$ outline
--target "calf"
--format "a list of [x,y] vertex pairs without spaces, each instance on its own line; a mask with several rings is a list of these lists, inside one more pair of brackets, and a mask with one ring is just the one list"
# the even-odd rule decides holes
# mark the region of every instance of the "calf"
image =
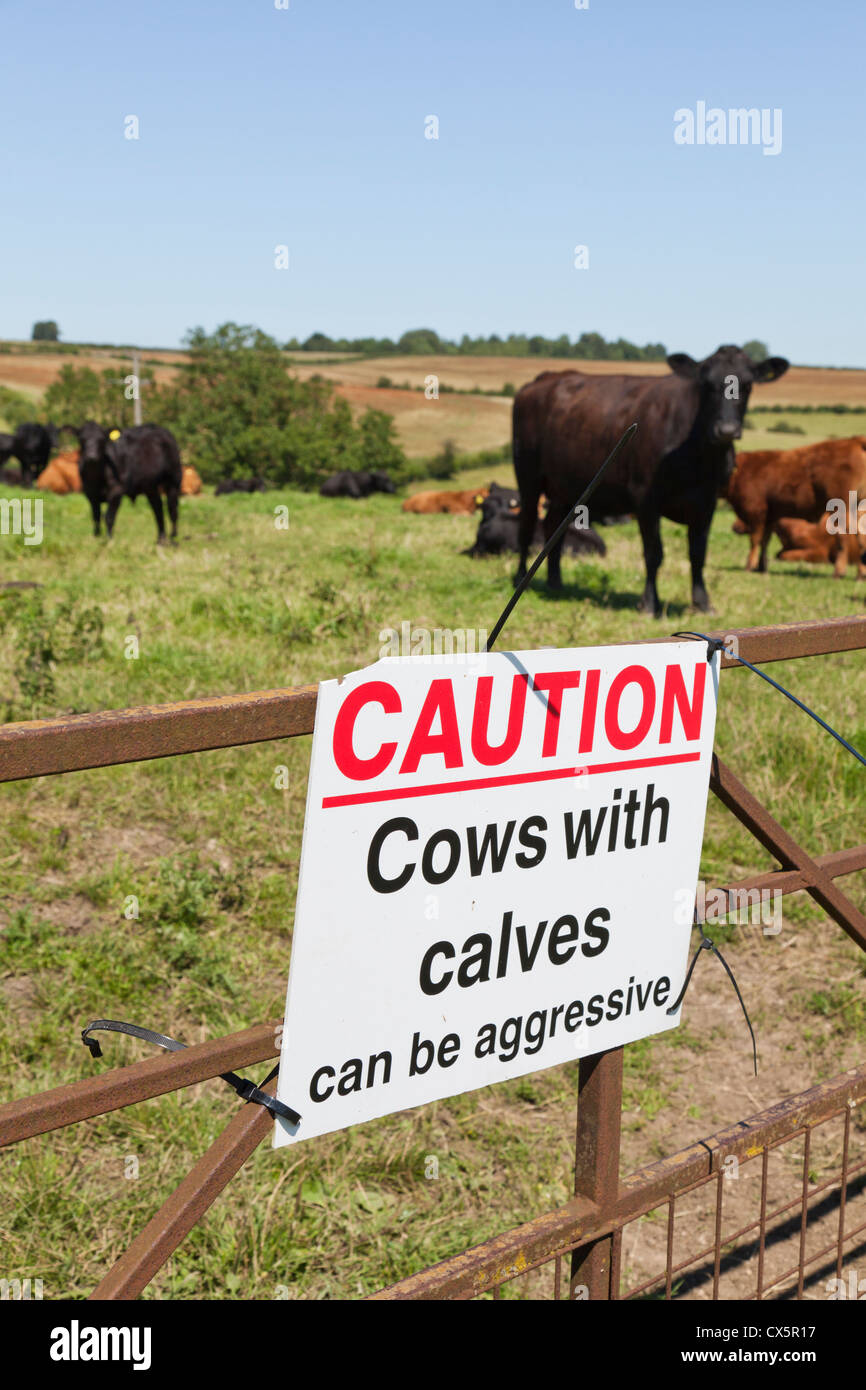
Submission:
[[36,488],[44,490],[49,490],[59,495],[65,495],[71,492],[82,492],[82,486],[78,462],[79,456],[77,450],[55,455],[36,480]]
[[484,488],[458,491],[425,491],[408,498],[402,503],[402,511],[420,514],[438,514],[471,515],[487,496],[489,490]]
[[[751,541],[746,567],[748,571],[767,572],[767,548],[772,534],[781,519],[790,518],[816,522],[826,515],[829,503],[840,502],[847,512],[852,493],[859,500],[866,497],[866,435],[845,439],[833,439],[788,450],[757,451],[737,456],[736,465],[726,494]],[[834,550],[834,568],[837,578],[845,574],[849,556],[849,546],[840,543]],[[853,539],[857,541],[857,516],[849,517],[848,528]],[[857,577],[866,577],[866,567],[859,560]]]
[[[481,520],[474,545],[465,553],[476,557],[484,555],[519,551],[519,512],[501,508]],[[596,554],[603,557],[606,553],[605,543],[592,527],[581,528],[573,521],[566,531],[562,546],[569,552],[576,555]],[[532,542],[533,548],[541,548],[550,532],[545,521],[537,520]]]
[[858,566],[858,578],[866,577],[866,569],[863,565],[861,555],[866,543],[866,538],[854,533],[833,534],[827,530],[827,519],[814,523],[787,517],[778,520],[774,528],[776,534],[783,545],[776,558],[784,561],[815,564],[836,563],[839,549],[843,546],[847,552],[848,561]]

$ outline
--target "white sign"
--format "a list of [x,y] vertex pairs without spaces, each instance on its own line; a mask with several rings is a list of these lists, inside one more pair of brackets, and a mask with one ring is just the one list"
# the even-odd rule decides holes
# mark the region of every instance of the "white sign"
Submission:
[[276,1147],[598,1052],[676,1026],[680,1016],[666,1013],[685,979],[693,899],[698,877],[717,701],[719,660],[702,643],[684,641],[636,646],[390,659],[319,687],[277,1097],[302,1115],[299,1126],[276,1120]]

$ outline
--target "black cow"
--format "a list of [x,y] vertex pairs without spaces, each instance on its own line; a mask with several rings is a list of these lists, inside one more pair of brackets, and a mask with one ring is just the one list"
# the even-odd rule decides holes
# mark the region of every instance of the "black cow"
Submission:
[[[668,357],[671,376],[589,375],[574,371],[543,373],[516,394],[513,410],[514,465],[521,496],[519,581],[524,574],[541,492],[551,499],[546,525],[554,528],[578,498],[631,421],[638,421],[638,432],[608,470],[592,499],[597,514],[635,512],[640,526],[646,569],[646,584],[640,608],[660,617],[661,607],[655,581],[663,556],[660,532],[661,515],[688,526],[693,606],[703,612],[713,611],[702,578],[710,526],[717,499],[726,486],[734,465],[733,441],[739,438],[752,385],[778,379],[790,364],[777,356],[755,364],[741,348],[725,345],[700,363],[682,352]],[[561,588],[560,546],[548,556],[548,585]]]
[[33,480],[47,465],[51,452],[57,446],[58,432],[52,424],[45,426],[31,422],[19,425],[15,432],[11,452],[20,462],[23,486],[29,486]]
[[[520,497],[514,490],[501,487],[494,482],[482,504],[482,514],[474,544],[466,553],[474,557],[519,551],[519,531]],[[592,527],[579,527],[573,521],[562,540],[566,550],[576,555],[596,554],[602,556],[606,555],[606,544]],[[533,547],[541,547],[550,531],[546,531],[546,520],[537,519],[532,539]]]
[[265,481],[259,476],[242,479],[228,477],[220,480],[215,489],[215,495],[224,495],[238,492],[249,493],[266,491]]
[[350,470],[341,470],[331,475],[320,487],[320,495],[328,497],[346,496],[357,499],[367,496],[376,491],[387,493],[394,493],[396,489],[393,481],[388,474],[382,471]]
[[13,455],[15,442],[13,434],[0,433],[0,465],[5,465],[9,458]]
[[106,503],[105,523],[107,534],[111,538],[117,512],[124,496],[134,501],[140,493],[146,496],[156,519],[159,545],[166,541],[161,492],[165,493],[167,506],[172,526],[171,539],[176,540],[182,466],[176,441],[169,431],[161,427],[148,424],[110,433],[96,422],[88,421],[82,427],[63,426],[77,435],[80,445],[79,469],[83,490],[90,504],[94,523],[94,535],[100,535],[102,503]]

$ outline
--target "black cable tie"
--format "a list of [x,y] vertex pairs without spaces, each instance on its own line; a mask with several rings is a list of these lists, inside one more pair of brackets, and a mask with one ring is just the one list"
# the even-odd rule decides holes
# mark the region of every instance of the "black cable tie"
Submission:
[[[98,1040],[89,1036],[95,1030],[116,1032],[129,1035],[174,1052],[187,1049],[187,1045],[168,1036],[132,1023],[106,1019],[99,1019],[88,1024],[81,1032],[82,1043],[89,1048],[92,1057],[100,1058],[103,1054]],[[219,1074],[236,1092],[245,1101],[263,1105],[274,1114],[296,1125],[300,1124],[301,1116],[293,1109],[262,1090],[250,1080],[242,1078],[234,1071]],[[277,1074],[277,1066],[265,1080],[265,1084]]]
[[685,631],[672,634],[676,637],[693,637],[707,642],[712,647],[707,659],[716,650],[724,650],[729,659],[736,662],[750,670],[778,691],[815,721],[855,758],[866,767],[866,758],[843,737],[802,701],[764,672],[744,658],[727,650],[723,639],[711,638],[705,634],[693,631]]
[[716,945],[705,933],[702,925],[698,920],[695,912],[695,922],[700,932],[701,939],[693,958],[680,993],[675,1001],[665,1012],[669,1015],[673,1015],[679,1010],[691,981],[699,956],[703,950],[708,950],[717,956],[731,980],[748,1026],[752,1041],[754,1070],[756,1077],[758,1072],[756,1040],[746,1006],[732,970]]

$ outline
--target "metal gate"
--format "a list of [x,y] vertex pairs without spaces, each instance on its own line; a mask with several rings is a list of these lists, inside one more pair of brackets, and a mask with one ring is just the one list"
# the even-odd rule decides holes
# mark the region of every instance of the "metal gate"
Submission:
[[[866,1194],[866,1065],[828,1081],[621,1179],[622,1048],[580,1061],[573,1201],[373,1295],[377,1299],[497,1297],[505,1284],[524,1296],[564,1298],[674,1297],[697,1286],[719,1297],[723,1273],[735,1258],[755,1264],[754,1298],[795,1290],[799,1298],[814,1270],[841,1278],[846,1249],[866,1228],[860,1197]],[[305,687],[7,725],[0,730],[0,778],[2,782],[259,742],[312,733],[317,687]],[[18,1142],[278,1056],[278,1020],[0,1106],[0,1146]],[[133,1299],[144,1289],[267,1134],[273,1121],[264,1107],[246,1103],[94,1290],[92,1298]],[[715,755],[709,785],[779,866],[724,889],[729,895],[765,887],[784,893],[806,891],[860,948],[866,950],[866,918],[836,884],[836,878],[866,867],[866,843],[813,858]],[[755,664],[866,648],[866,616],[709,634],[738,644],[740,654]],[[622,1241],[631,1224],[656,1211],[666,1220],[666,1257],[657,1276],[623,1289]],[[756,1219],[731,1231],[725,1221],[725,1181],[733,1162],[759,1178]],[[796,1195],[777,1199],[771,1171],[774,1155],[797,1145],[801,1174]],[[811,1180],[810,1158],[816,1133],[824,1138],[835,1128],[833,1173],[820,1184]],[[807,1251],[806,1233],[817,1209],[834,1223],[834,1237],[817,1251]],[[797,1253],[789,1269],[768,1273],[767,1248],[781,1239]],[[684,1226],[696,1235],[697,1247],[678,1252]],[[744,669],[723,653],[723,668]],[[708,1215],[695,1216],[702,1201]]]

